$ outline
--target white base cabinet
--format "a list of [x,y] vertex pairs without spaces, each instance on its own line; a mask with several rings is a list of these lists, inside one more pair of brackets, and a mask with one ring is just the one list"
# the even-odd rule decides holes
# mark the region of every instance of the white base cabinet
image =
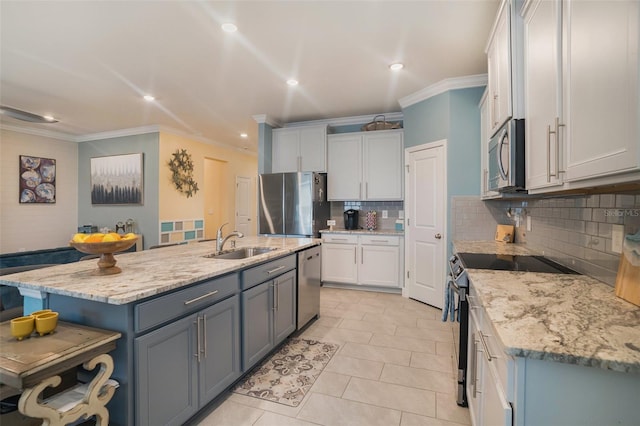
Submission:
[[398,236],[380,235],[328,234],[323,232],[322,254],[323,258],[322,267],[322,282],[328,282],[381,287],[399,288],[403,287],[402,272],[402,254],[403,250],[402,237]]
[[472,424],[476,426],[531,426],[552,425],[575,426],[626,425],[638,425],[638,408],[640,404],[640,374],[624,373],[593,367],[507,355],[491,321],[482,307],[471,282],[469,304],[470,312],[467,381],[467,394]]

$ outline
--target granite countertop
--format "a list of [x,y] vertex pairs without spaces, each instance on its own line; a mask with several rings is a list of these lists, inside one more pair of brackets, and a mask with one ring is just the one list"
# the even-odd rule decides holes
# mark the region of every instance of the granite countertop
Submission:
[[237,240],[237,248],[258,246],[277,248],[270,252],[248,258],[235,260],[227,259],[211,259],[202,256],[215,252],[215,241],[211,241],[174,246],[159,249],[115,254],[117,265],[123,270],[120,274],[101,276],[94,274],[97,270],[97,259],[59,265],[15,274],[0,276],[0,284],[49,293],[63,295],[113,304],[126,304],[200,281],[243,269],[291,253],[320,244],[320,239],[304,238],[257,237],[245,237]]
[[353,230],[349,230],[342,228],[334,228],[333,230],[325,229],[320,231],[321,234],[344,234],[367,235],[381,235],[400,236],[404,236],[404,231],[398,231],[391,229],[378,229],[371,231],[364,229]]
[[[640,374],[640,308],[615,296],[613,288],[599,281],[584,275],[574,275],[468,269],[468,274],[488,317],[491,321],[508,355],[600,368],[627,373]],[[459,252],[510,254],[538,254],[521,245],[487,242],[454,242],[454,251]]]

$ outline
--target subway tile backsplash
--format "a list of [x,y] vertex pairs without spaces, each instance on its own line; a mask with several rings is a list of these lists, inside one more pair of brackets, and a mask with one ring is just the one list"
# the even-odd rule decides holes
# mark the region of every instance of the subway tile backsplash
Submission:
[[[610,285],[614,285],[621,254],[612,251],[612,230],[614,225],[622,225],[624,235],[633,234],[640,230],[640,194],[616,193],[610,194],[587,195],[518,201],[491,200],[482,202],[478,197],[453,197],[451,207],[453,240],[493,239],[496,224],[515,224],[519,216],[521,225],[516,232],[516,242],[523,243],[566,266],[604,282]],[[531,231],[526,231],[526,219],[528,215],[531,219]]]
[[[366,212],[372,210],[377,212],[377,229],[384,230],[395,230],[395,221],[399,218],[400,212],[404,210],[404,201],[351,201],[339,202],[333,201],[331,204],[331,219],[336,220],[336,228],[344,228],[344,219],[343,215],[344,211],[350,209],[359,210],[359,227],[365,227]],[[382,219],[382,210],[387,210],[388,214],[388,219]]]

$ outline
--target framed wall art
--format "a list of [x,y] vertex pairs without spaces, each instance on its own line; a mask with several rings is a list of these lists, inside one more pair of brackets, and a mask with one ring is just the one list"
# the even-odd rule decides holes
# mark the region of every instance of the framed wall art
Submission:
[[128,154],[91,158],[90,170],[91,176],[91,201],[93,205],[104,205],[143,204],[143,153],[136,153],[134,154]]
[[19,155],[19,203],[56,203],[56,160],[32,156]]

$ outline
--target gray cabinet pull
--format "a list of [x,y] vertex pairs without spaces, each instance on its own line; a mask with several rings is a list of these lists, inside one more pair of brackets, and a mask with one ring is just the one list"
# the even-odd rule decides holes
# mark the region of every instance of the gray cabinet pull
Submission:
[[193,355],[197,358],[199,364],[201,357],[201,331],[200,320],[200,316],[198,316],[196,320],[197,324],[197,353]]
[[374,243],[387,243],[390,241],[386,240],[378,240],[372,239],[371,242]]
[[184,302],[184,305],[188,305],[214,295],[218,293],[218,289],[214,291],[210,292],[201,296],[195,298]]
[[206,360],[207,354],[207,340],[206,321],[206,314],[203,314],[202,320],[203,324],[203,330],[202,334],[203,340],[203,351],[204,357]]
[[271,270],[267,271],[268,276],[269,275],[285,268],[285,265],[282,265],[278,267]]

